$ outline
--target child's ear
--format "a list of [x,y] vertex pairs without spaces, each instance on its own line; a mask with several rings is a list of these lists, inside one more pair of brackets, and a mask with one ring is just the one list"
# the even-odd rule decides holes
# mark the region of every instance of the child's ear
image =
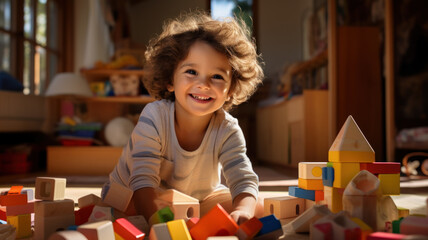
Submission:
[[174,86],[169,84],[167,85],[167,89],[169,92],[173,92],[174,90]]

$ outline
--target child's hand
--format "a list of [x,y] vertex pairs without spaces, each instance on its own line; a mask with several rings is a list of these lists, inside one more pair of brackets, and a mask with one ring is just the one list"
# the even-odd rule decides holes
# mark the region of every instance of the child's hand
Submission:
[[232,218],[238,225],[243,223],[252,218],[252,214],[250,214],[246,211],[242,210],[236,210],[232,212],[231,211],[230,215]]

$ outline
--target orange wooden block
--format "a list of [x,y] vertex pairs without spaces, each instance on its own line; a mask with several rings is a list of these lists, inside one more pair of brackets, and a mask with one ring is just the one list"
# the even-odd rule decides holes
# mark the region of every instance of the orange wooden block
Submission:
[[199,220],[199,218],[197,217],[192,217],[194,218],[189,218],[191,219],[187,220],[186,224],[189,230],[194,226],[196,225]]
[[323,186],[324,187],[322,179],[305,179],[299,178],[298,181],[298,187],[303,189],[310,190],[323,190]]
[[21,192],[23,188],[23,186],[12,186],[9,191],[2,193],[2,195],[0,195],[0,205],[5,206],[10,206],[23,205],[27,204],[28,200],[27,199],[27,195],[25,194],[21,194]]
[[220,236],[235,235],[239,227],[236,223],[224,209],[221,205],[218,204],[210,210],[206,215],[202,217],[199,221],[190,231],[191,236],[195,240],[204,240],[211,236]]
[[116,220],[113,224],[114,231],[123,238],[128,240],[135,239],[140,239],[140,240],[144,239],[145,236],[146,235],[142,232],[126,219],[124,218],[118,218],[120,219],[116,219]]
[[239,228],[237,234],[236,234],[240,240],[246,240],[253,239],[256,234],[260,231],[263,226],[263,224],[258,218],[254,217],[238,226],[240,227]]

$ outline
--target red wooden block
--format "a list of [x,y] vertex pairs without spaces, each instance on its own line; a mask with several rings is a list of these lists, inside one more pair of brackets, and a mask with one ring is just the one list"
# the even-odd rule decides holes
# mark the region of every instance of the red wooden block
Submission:
[[7,221],[6,208],[4,207],[0,207],[0,220]]
[[[314,228],[316,228],[318,230],[323,233],[323,239],[324,239],[328,240],[333,239],[333,233],[332,224],[329,222],[325,222],[327,223],[314,224]],[[313,234],[312,231],[311,234]]]
[[119,218],[113,223],[113,227],[115,232],[116,233],[126,240],[138,239],[142,240],[145,236],[146,235],[142,232],[126,219],[124,218]]
[[401,169],[401,164],[397,162],[374,162],[372,163],[360,163],[360,170],[366,170],[372,173],[373,174],[393,174],[400,173]]
[[216,206],[211,209],[208,213],[199,220],[197,224],[190,229],[190,234],[194,240],[204,240],[211,236],[226,236],[235,235],[238,229],[238,225],[236,223],[224,209],[221,205],[217,204]]
[[81,225],[88,222],[88,220],[93,210],[94,206],[95,205],[91,205],[80,208],[80,209],[75,211],[75,225]]
[[34,201],[28,201],[27,204],[19,205],[12,205],[6,206],[6,215],[9,216],[13,216],[29,214],[34,213],[34,202],[36,201],[32,200]]
[[195,225],[196,225],[199,220],[199,218],[197,217],[192,217],[194,218],[190,218],[186,223],[187,227],[189,230]]
[[315,200],[316,202],[324,200],[324,191],[320,190],[315,190]]
[[407,236],[406,235],[393,233],[381,232],[376,232],[371,234],[365,239],[370,240],[398,240],[403,239]]

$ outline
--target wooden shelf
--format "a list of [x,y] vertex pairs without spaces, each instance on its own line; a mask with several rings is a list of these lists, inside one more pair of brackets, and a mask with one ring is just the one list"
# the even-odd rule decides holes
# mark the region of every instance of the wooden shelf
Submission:
[[327,50],[325,50],[320,53],[309,60],[301,63],[295,68],[289,71],[292,76],[302,72],[315,69],[328,62],[328,59]]
[[117,69],[81,69],[81,74],[82,74],[86,76],[91,76],[108,77],[113,74],[130,75],[135,75],[135,74],[140,76],[144,75],[144,70],[140,69],[129,70]]
[[428,142],[412,142],[408,143],[397,143],[396,146],[397,149],[417,150],[424,150],[428,151]]
[[142,96],[128,97],[122,96],[102,97],[92,97],[82,98],[85,100],[89,102],[100,102],[113,103],[111,102],[118,103],[137,103],[146,104],[154,101],[155,99],[147,95],[140,95]]

